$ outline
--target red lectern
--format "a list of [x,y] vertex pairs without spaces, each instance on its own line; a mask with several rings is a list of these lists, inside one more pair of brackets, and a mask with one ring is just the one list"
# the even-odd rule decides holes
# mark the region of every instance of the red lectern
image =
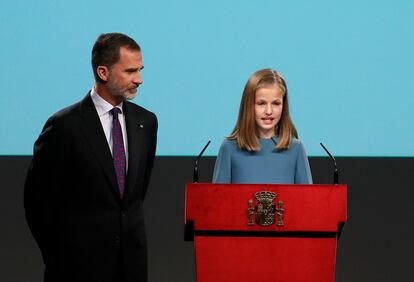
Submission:
[[186,184],[185,221],[185,232],[186,240],[194,240],[195,250],[197,282],[246,281],[252,282],[261,281],[294,282],[334,282],[337,240],[338,236],[347,218],[347,185],[281,185],[253,184]]

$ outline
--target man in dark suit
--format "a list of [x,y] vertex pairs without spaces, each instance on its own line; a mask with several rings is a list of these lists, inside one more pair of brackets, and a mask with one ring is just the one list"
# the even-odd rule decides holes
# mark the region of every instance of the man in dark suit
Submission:
[[143,68],[142,55],[139,45],[130,37],[117,33],[110,33],[99,36],[92,50],[92,64],[96,84],[83,100],[58,112],[48,119],[38,139],[35,143],[33,160],[29,169],[25,185],[24,201],[27,221],[33,235],[40,248],[45,266],[44,281],[53,282],[87,282],[135,282],[147,280],[147,250],[144,222],[143,203],[150,177],[156,149],[157,120],[154,114],[139,106],[127,101],[135,97],[138,87],[142,82],[141,72]]

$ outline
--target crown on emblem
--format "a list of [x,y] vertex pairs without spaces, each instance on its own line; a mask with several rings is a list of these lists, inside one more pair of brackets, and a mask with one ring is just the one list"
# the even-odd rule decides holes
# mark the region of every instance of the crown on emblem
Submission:
[[272,203],[272,202],[276,197],[276,193],[268,191],[263,191],[259,192],[256,192],[255,195],[256,199],[260,202],[264,204],[268,204]]

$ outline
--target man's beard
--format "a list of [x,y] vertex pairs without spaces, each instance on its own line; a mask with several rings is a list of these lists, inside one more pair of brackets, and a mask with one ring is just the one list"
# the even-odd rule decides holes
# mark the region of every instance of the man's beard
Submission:
[[127,100],[131,100],[135,98],[137,93],[137,89],[127,89],[119,87],[116,83],[112,82],[108,82],[107,85],[107,87],[112,95],[118,97],[122,97],[123,102],[124,101]]

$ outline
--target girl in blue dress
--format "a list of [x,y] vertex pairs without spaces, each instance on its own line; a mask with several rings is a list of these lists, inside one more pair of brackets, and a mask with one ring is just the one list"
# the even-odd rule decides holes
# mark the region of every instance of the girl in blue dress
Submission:
[[213,183],[253,183],[312,184],[312,178],[308,159],[303,144],[298,138],[298,134],[289,114],[288,99],[288,89],[285,81],[279,73],[271,69],[264,69],[256,72],[250,77],[245,86],[241,101],[238,119],[234,130],[222,143],[215,165],[213,177]]

